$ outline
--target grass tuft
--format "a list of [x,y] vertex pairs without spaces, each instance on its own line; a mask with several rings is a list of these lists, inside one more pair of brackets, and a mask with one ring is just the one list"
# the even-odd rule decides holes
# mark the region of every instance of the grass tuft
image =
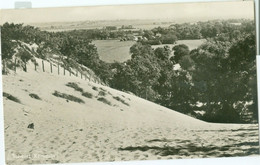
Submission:
[[110,103],[106,98],[102,97],[99,97],[97,100],[109,105],[111,105],[111,101]]
[[31,94],[30,92],[29,96],[35,99],[40,100],[42,99],[36,94],[32,93]]
[[102,91],[101,91],[97,94],[100,96],[106,96],[106,92]]
[[89,98],[92,98],[93,96],[91,93],[87,92],[82,92],[82,96]]
[[83,92],[83,89],[82,88],[78,86],[79,85],[73,82],[70,82],[65,85],[69,87],[70,87],[77,91],[82,92]]
[[113,98],[118,101],[128,106],[129,106],[129,104],[125,102],[126,101],[117,96],[114,96]]
[[12,95],[5,92],[3,92],[3,97],[6,97],[8,99],[18,103],[21,103],[21,101],[17,98],[14,96],[12,96]]
[[92,88],[93,90],[98,91],[98,88],[94,86]]
[[61,93],[57,91],[56,90],[53,94],[54,96],[66,99],[72,101],[79,103],[83,103],[85,102],[81,99],[72,95],[64,94],[66,93]]

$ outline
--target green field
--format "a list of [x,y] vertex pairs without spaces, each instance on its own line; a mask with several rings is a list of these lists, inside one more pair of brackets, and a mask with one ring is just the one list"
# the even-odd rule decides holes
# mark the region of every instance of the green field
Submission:
[[[131,46],[136,42],[134,41],[125,41],[121,42],[118,40],[97,40],[92,42],[95,44],[97,48],[100,59],[106,62],[111,63],[116,61],[119,62],[123,62],[131,58],[129,51]],[[153,45],[152,48],[156,49],[156,48],[165,46],[168,45],[172,50],[172,47],[178,44],[184,44],[188,46],[190,50],[194,49],[198,47],[207,40],[203,39],[199,39],[201,40],[180,40],[175,44],[167,44],[157,45]],[[172,54],[173,56],[173,51]]]
[[172,47],[176,46],[174,45],[184,44],[188,46],[190,50],[196,49],[197,48],[205,42],[207,41],[204,39],[198,39],[196,40],[178,40],[176,44],[167,44],[157,45],[153,45],[152,48],[157,49],[155,48],[162,47],[163,47],[167,45],[168,46],[172,49]]
[[131,58],[130,53],[129,51],[131,46],[136,42],[134,41],[124,41],[122,42],[118,40],[97,40],[92,43],[95,44],[97,48],[100,59],[106,62],[111,63],[115,61],[119,62],[123,62]]

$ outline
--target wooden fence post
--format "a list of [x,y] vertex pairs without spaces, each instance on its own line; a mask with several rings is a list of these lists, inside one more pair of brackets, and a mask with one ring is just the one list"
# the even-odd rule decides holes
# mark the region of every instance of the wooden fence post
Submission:
[[6,65],[5,60],[2,60],[3,64],[3,74],[7,74],[6,71]]
[[64,76],[65,74],[65,66],[64,68]]
[[58,65],[58,76],[59,74],[59,63]]
[[17,59],[15,57],[14,68],[15,74],[16,72],[16,61]]
[[81,80],[82,78],[82,71],[81,73]]
[[52,63],[50,61],[50,68],[52,74]]
[[24,66],[24,71],[27,72],[27,63],[25,61],[24,65],[25,67]]
[[78,77],[78,70],[76,70],[76,77]]
[[69,73],[71,77],[71,68],[69,68]]
[[44,61],[42,59],[42,66],[43,72],[45,72],[44,65]]
[[35,71],[37,71],[37,63],[35,61],[34,65],[35,67]]

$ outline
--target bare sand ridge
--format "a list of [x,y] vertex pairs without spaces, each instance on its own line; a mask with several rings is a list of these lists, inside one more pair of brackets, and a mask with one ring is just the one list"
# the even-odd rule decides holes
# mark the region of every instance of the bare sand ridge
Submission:
[[[19,99],[22,103],[18,103],[4,96],[4,112],[6,159],[8,164],[49,163],[82,162],[105,161],[138,160],[170,159],[181,158],[215,157],[224,156],[241,156],[254,155],[258,154],[258,129],[257,125],[227,124],[212,124],[201,121],[129,94],[119,91],[72,76],[67,75],[65,76],[39,71],[33,71],[33,66],[31,63],[28,67],[29,72],[17,71],[17,74],[3,75],[3,91]],[[66,85],[69,83],[76,84],[86,92],[93,96],[84,97],[80,91]],[[81,103],[62,98],[65,95],[71,95],[74,99],[78,98],[83,102]],[[30,123],[34,123],[34,129],[27,128]],[[36,94],[40,100],[37,99],[29,94]],[[55,91],[59,92],[56,96],[52,95]]]

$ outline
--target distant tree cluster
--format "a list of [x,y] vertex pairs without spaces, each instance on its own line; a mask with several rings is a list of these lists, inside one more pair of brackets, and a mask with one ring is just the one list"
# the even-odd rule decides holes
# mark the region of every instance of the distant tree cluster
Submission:
[[254,22],[249,20],[234,20],[216,20],[204,22],[190,23],[177,24],[173,24],[168,27],[162,28],[164,27],[158,27],[151,30],[145,30],[142,34],[144,39],[140,41],[144,44],[156,45],[165,44],[174,44],[178,40],[186,40],[199,39],[216,38],[219,40],[232,40],[232,39],[236,40],[242,33],[246,33],[254,31]]
[[139,34],[143,31],[142,30],[138,30],[134,31],[130,29],[123,29],[125,30],[119,29],[115,29],[112,27],[108,26],[108,27],[101,29],[96,29],[80,30],[76,30],[65,32],[61,32],[62,34],[66,33],[66,34],[74,36],[78,38],[82,38],[87,39],[85,38],[92,40],[103,40],[112,39],[116,39],[120,40],[120,39],[136,35],[141,35]]

